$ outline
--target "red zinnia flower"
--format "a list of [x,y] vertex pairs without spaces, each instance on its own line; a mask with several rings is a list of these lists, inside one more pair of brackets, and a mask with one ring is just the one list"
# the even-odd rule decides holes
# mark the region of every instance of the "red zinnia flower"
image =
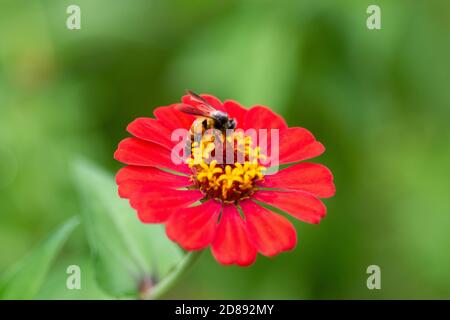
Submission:
[[[297,162],[319,156],[325,149],[308,130],[298,127],[288,127],[283,118],[264,106],[255,106],[247,110],[235,101],[228,100],[223,103],[213,96],[201,95],[215,109],[228,113],[229,117],[236,119],[238,129],[279,129],[279,165],[293,164],[272,175],[264,175],[266,168],[258,161],[225,165],[203,158],[201,163],[196,163],[190,158],[185,163],[175,164],[172,160],[172,149],[180,141],[171,141],[171,133],[178,128],[190,129],[196,117],[179,111],[176,104],[157,108],[154,112],[155,118],[139,118],[130,123],[127,129],[134,137],[121,141],[114,155],[115,159],[128,165],[119,171],[116,177],[120,196],[129,199],[131,205],[137,212],[140,220],[145,223],[165,223],[167,236],[186,250],[199,250],[211,246],[214,257],[223,264],[251,265],[255,260],[258,252],[266,256],[272,256],[295,247],[297,241],[295,228],[288,219],[260,205],[262,203],[278,208],[300,220],[310,223],[317,223],[326,215],[326,207],[319,199],[333,196],[335,192],[332,173],[324,165],[302,162]],[[182,97],[182,104],[196,107],[200,102],[189,95]],[[249,139],[244,147],[246,154],[259,151]],[[203,155],[200,145],[193,143],[193,154],[198,150]],[[209,139],[200,143],[208,145]]]

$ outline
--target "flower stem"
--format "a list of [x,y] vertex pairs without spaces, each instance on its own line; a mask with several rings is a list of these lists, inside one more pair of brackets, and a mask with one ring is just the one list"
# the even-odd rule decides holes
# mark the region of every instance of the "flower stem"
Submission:
[[169,291],[190,269],[195,263],[202,254],[203,250],[199,250],[195,251],[191,251],[184,256],[184,257],[178,264],[172,272],[161,280],[153,289],[151,294],[150,299],[159,299]]

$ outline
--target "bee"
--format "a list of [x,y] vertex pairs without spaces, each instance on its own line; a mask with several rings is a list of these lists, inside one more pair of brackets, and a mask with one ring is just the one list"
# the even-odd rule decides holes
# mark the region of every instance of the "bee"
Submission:
[[220,131],[224,134],[227,129],[235,129],[237,124],[235,118],[229,118],[227,113],[216,109],[201,96],[191,91],[186,91],[190,98],[199,104],[195,106],[184,104],[177,105],[175,108],[180,111],[189,114],[194,115],[199,117],[195,119],[190,128],[186,143],[186,150],[190,150],[191,144],[198,135],[203,135],[208,129],[215,129]]

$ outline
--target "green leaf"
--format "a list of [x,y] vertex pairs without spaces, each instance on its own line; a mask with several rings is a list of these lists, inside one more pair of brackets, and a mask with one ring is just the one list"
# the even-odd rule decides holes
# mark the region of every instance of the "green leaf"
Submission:
[[86,161],[78,161],[75,166],[76,181],[82,196],[83,207],[82,212],[83,223],[88,237],[88,241],[92,252],[96,279],[100,287],[109,294],[118,297],[138,297],[140,284],[147,279],[162,279],[181,258],[181,250],[167,238],[161,225],[146,225],[141,223],[137,217],[135,212],[124,199],[119,198],[113,177]]
[[54,260],[60,250],[70,234],[79,222],[77,217],[74,217],[69,220],[39,245],[28,255],[21,260],[8,271],[0,281],[0,299],[32,299],[37,293],[41,287]]

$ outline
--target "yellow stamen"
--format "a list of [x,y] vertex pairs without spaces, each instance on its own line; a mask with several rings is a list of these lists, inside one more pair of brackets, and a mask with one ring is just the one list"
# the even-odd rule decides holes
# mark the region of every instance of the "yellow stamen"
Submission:
[[243,132],[238,132],[226,137],[226,141],[233,146],[235,152],[240,153],[245,159],[243,163],[236,162],[232,164],[218,164],[217,159],[211,160],[211,153],[215,148],[214,141],[215,137],[211,135],[203,135],[201,142],[192,142],[192,156],[185,161],[193,171],[192,180],[196,182],[202,192],[206,194],[208,198],[213,198],[221,200],[224,202],[235,202],[249,197],[254,191],[256,181],[263,179],[266,168],[259,164],[259,159],[263,159],[266,157],[260,154],[260,147],[252,148],[253,142],[250,136],[244,136]]

